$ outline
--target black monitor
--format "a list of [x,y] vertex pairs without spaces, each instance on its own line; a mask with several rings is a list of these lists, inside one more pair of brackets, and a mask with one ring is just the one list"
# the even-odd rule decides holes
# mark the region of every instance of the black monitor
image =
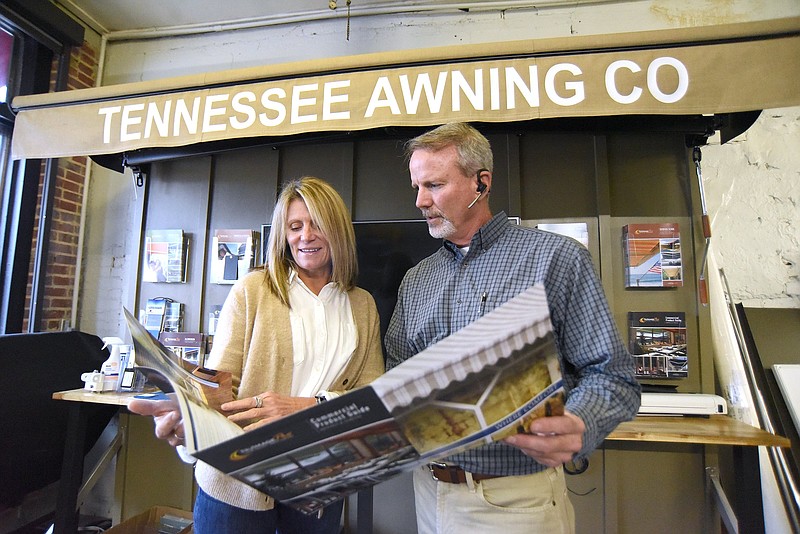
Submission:
[[[359,275],[357,284],[371,293],[376,302],[381,320],[381,339],[384,336],[396,302],[398,288],[403,277],[408,269],[440,248],[443,240],[431,237],[428,231],[427,223],[423,220],[393,220],[391,221],[355,221],[354,226],[359,266]],[[266,246],[271,225],[266,224],[261,227],[262,245],[261,264],[266,262]]]
[[388,221],[354,222],[359,265],[358,285],[371,293],[376,302],[381,319],[381,339],[385,335],[397,298],[397,291],[404,275],[414,265],[437,250],[442,246],[442,240],[430,237],[427,224],[424,220],[399,220]]

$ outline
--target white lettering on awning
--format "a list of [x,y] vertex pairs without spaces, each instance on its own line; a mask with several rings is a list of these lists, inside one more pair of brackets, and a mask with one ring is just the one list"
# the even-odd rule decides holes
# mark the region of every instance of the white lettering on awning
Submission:
[[[189,134],[225,133],[228,129],[239,131],[251,128],[278,128],[282,126],[312,123],[322,124],[352,120],[354,112],[367,120],[378,114],[410,117],[420,114],[432,116],[461,112],[508,111],[522,112],[539,108],[544,97],[551,106],[570,107],[583,103],[588,97],[584,72],[577,64],[565,62],[556,63],[543,70],[533,63],[520,62],[518,66],[441,70],[436,67],[414,73],[400,70],[396,76],[378,75],[372,83],[368,99],[362,98],[361,109],[356,107],[350,93],[353,82],[348,78],[293,84],[285,82],[264,83],[226,93],[206,91],[197,96],[179,96],[147,102],[136,101],[122,105],[99,108],[98,113],[103,119],[103,143],[109,144],[156,137],[164,139]],[[611,62],[605,70],[604,87],[608,97],[620,104],[632,104],[643,98],[645,91],[659,102],[671,105],[681,100],[689,90],[688,69],[674,57],[662,57],[652,60],[646,68],[646,80],[630,83],[630,75],[639,80],[644,67],[631,60],[622,59]],[[620,74],[628,72],[625,83],[620,83]]]

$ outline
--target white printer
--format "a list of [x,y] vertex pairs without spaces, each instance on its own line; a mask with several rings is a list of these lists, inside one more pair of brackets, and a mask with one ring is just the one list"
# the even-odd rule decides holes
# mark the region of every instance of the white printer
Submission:
[[642,397],[638,415],[676,415],[705,416],[719,414],[727,414],[727,404],[724,398],[717,395],[709,394],[683,393],[656,393],[644,392]]

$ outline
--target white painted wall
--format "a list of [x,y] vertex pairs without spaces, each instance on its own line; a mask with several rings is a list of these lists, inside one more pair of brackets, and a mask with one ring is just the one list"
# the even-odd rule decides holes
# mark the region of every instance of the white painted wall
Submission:
[[109,38],[103,85],[252,66],[389,51],[467,44],[652,30],[764,20],[800,14],[800,4],[795,0],[624,0],[563,7],[512,9],[501,11],[474,11],[467,13],[456,10],[450,14],[397,14],[352,18],[350,22],[350,39],[346,40],[346,20],[341,18],[264,28],[157,39],[115,41],[113,33]]
[[750,307],[800,307],[800,107],[764,110],[756,123],[742,135],[724,145],[710,146],[703,149],[702,173],[704,180],[717,263],[723,269],[735,301]]

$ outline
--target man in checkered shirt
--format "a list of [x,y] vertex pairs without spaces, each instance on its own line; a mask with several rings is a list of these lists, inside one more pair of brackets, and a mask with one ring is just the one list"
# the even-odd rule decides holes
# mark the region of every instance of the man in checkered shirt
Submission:
[[397,304],[386,335],[387,368],[393,367],[453,333],[537,283],[544,283],[567,395],[564,415],[534,420],[530,434],[521,434],[452,456],[414,472],[415,500],[419,533],[500,532],[504,534],[574,532],[574,515],[567,493],[562,464],[583,461],[621,421],[632,419],[639,409],[641,388],[635,378],[633,360],[620,338],[587,249],[571,238],[509,223],[506,213],[491,214],[488,199],[492,184],[493,155],[488,140],[474,128],[461,122],[443,125],[406,143],[412,187],[417,191],[416,204],[427,221],[431,236],[443,239],[443,247],[407,272],[400,287]]

